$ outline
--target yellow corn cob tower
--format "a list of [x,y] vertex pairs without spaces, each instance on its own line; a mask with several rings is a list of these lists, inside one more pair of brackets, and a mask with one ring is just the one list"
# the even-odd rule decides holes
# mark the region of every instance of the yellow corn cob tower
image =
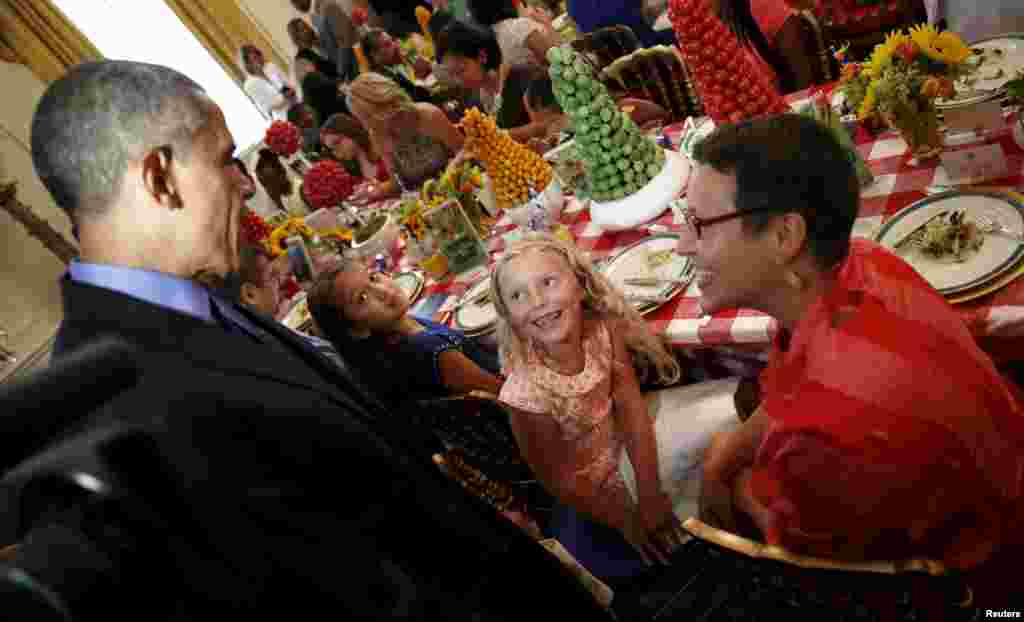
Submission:
[[551,165],[535,152],[511,138],[507,131],[498,128],[493,117],[484,114],[475,107],[466,112],[460,124],[467,137],[466,147],[471,155],[481,161],[493,184],[498,207],[502,209],[509,209],[526,202],[531,188],[537,192],[543,192],[552,179]]

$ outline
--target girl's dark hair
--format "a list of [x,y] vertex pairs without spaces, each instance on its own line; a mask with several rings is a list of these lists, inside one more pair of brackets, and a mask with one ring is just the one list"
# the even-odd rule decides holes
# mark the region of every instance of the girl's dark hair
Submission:
[[442,32],[437,40],[436,51],[438,61],[443,62],[446,54],[451,54],[477,60],[482,50],[486,53],[486,61],[482,66],[487,70],[496,70],[501,66],[502,60],[501,51],[494,33],[477,25],[464,22],[454,19]]
[[327,119],[321,127],[321,133],[325,132],[329,132],[341,135],[352,139],[371,158],[375,158],[375,154],[368,132],[364,126],[352,116],[342,113],[336,113]]
[[352,268],[353,262],[346,260],[337,266],[318,275],[308,296],[308,308],[323,337],[330,341],[341,352],[349,352],[356,341],[350,334],[351,324],[333,304],[338,294],[336,283],[338,275]]
[[794,90],[795,79],[785,62],[765,36],[753,17],[750,5],[750,0],[720,0],[719,17],[723,22],[737,37],[741,44],[754,51],[773,68],[779,79],[781,92],[786,93]]
[[308,308],[323,338],[328,340],[356,372],[358,376],[382,401],[400,402],[406,397],[399,389],[407,382],[408,372],[402,364],[410,358],[402,355],[402,345],[391,346],[381,337],[355,338],[349,333],[353,325],[334,304],[339,292],[336,283],[339,275],[358,266],[358,262],[346,258],[340,264],[318,275],[308,296]]
[[467,7],[473,19],[480,24],[488,27],[492,27],[497,23],[506,19],[510,19],[519,17],[512,0],[467,0]]

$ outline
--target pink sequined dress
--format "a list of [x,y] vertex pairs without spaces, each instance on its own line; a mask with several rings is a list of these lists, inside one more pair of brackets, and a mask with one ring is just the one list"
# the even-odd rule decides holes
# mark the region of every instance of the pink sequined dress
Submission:
[[[590,322],[584,333],[585,368],[579,373],[568,377],[548,368],[531,347],[526,365],[510,371],[499,398],[519,411],[513,414],[512,423],[531,467],[556,497],[605,524],[619,528],[636,503],[636,484],[626,448],[626,441],[613,413],[612,384],[613,351],[610,332],[603,322]],[[659,479],[680,517],[694,515],[700,480],[700,459],[714,432],[739,424],[732,401],[736,383],[732,380],[708,382],[654,392],[646,395],[658,443]]]

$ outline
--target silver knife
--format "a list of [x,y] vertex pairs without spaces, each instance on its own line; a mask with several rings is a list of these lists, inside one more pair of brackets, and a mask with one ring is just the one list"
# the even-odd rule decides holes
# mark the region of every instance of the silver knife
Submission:
[[922,230],[931,222],[946,215],[949,211],[942,211],[929,218],[923,223],[905,235],[893,244],[892,248],[897,249],[906,242],[918,232]]
[[679,284],[683,282],[683,279],[671,278],[647,277],[639,277],[635,278],[628,278],[624,279],[624,283],[628,285],[652,287],[662,285]]

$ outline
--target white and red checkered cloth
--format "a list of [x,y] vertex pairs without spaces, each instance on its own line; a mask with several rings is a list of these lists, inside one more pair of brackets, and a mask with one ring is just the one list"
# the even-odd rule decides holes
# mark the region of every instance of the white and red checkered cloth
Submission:
[[[853,235],[870,236],[886,217],[926,196],[928,186],[948,185],[950,181],[938,158],[922,163],[910,163],[906,143],[893,131],[876,136],[859,128],[854,142],[875,176],[875,181],[863,193],[861,213]],[[740,309],[704,317],[698,303],[699,289],[692,283],[686,291],[646,317],[655,331],[665,334],[674,345],[681,347],[716,346],[764,347],[770,343],[777,329],[776,320],[760,312]],[[1024,279],[1019,279],[998,292],[957,307],[983,347],[997,359],[1022,358],[1024,342]],[[633,231],[607,232],[590,223],[588,210],[579,210],[575,199],[569,198],[562,222],[572,231],[578,247],[591,253],[592,259],[599,260],[656,231],[672,230],[679,225],[670,209],[654,221]],[[488,272],[485,267],[437,282],[430,279],[414,311],[444,322],[462,293],[473,283]],[[985,186],[1019,190],[1024,184],[1024,151],[1017,147],[1008,124],[1005,129],[974,138],[950,149],[960,149],[986,144],[998,145],[1005,155],[1010,173],[1007,177],[988,181]],[[505,247],[505,237],[499,234],[489,241],[492,259]],[[666,134],[677,144],[682,125],[666,127]],[[510,232],[514,227],[504,218],[497,226],[498,232]]]

